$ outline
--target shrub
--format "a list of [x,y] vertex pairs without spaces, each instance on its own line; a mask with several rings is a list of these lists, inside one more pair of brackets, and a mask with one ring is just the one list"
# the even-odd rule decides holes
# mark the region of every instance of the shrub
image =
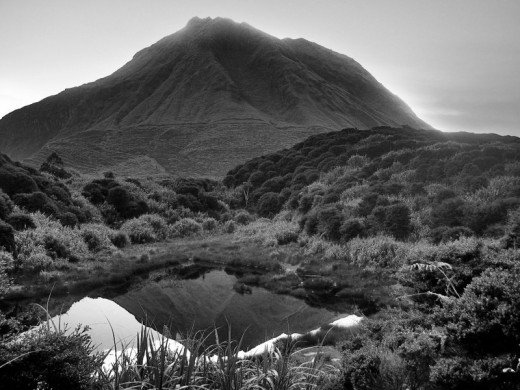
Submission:
[[252,216],[246,211],[241,211],[234,217],[235,222],[241,225],[246,225],[252,221]]
[[126,233],[133,243],[144,243],[157,241],[165,239],[168,234],[168,227],[165,220],[160,216],[153,214],[146,214],[127,221],[121,226],[121,232]]
[[7,292],[10,286],[11,282],[8,276],[8,272],[14,268],[14,260],[11,254],[0,249],[0,298]]
[[47,195],[41,192],[35,192],[33,193],[22,193],[18,194],[13,197],[13,201],[20,207],[25,209],[30,212],[40,211],[45,214],[50,215],[59,215],[59,211],[54,201],[50,199]]
[[3,248],[7,251],[12,253],[16,251],[15,243],[14,230],[12,226],[0,220],[0,249]]
[[70,254],[70,248],[68,248],[64,241],[57,237],[50,234],[44,237],[44,246],[47,252],[53,259],[60,258],[68,258]]
[[474,278],[464,291],[460,299],[456,300],[450,305],[445,307],[443,313],[446,318],[452,321],[448,328],[455,338],[469,349],[487,353],[493,352],[502,353],[509,351],[520,342],[520,298],[520,267],[516,266],[511,269],[505,270],[487,269],[481,276]]
[[278,245],[285,245],[293,242],[297,242],[299,235],[297,231],[291,230],[283,230],[275,232],[275,236]]
[[33,229],[36,227],[35,223],[33,219],[30,215],[21,213],[13,213],[7,218],[6,222],[10,224],[15,230],[20,231],[28,229]]
[[105,200],[107,195],[107,191],[98,184],[93,182],[88,184],[83,187],[82,195],[87,199],[94,204],[102,204]]
[[384,268],[396,264],[396,257],[399,247],[398,243],[392,238],[384,236],[375,236],[377,237],[363,238],[354,238],[348,243],[349,257],[353,263],[361,267],[379,267]]
[[262,195],[259,199],[258,203],[257,210],[260,216],[266,217],[270,217],[274,215],[279,211],[280,207],[278,194],[273,192],[267,192]]
[[231,233],[235,232],[236,228],[236,223],[232,220],[225,222],[223,229],[225,233]]
[[36,183],[33,178],[26,174],[21,172],[13,172],[5,170],[3,167],[0,167],[0,188],[7,194],[12,197],[13,195],[21,193],[30,193],[38,191],[38,187]]
[[202,229],[202,228],[201,224],[190,218],[183,218],[173,225],[174,230],[178,232],[178,234],[182,237],[188,236],[200,233]]
[[79,224],[79,222],[77,217],[74,213],[68,212],[64,212],[66,213],[61,214],[58,219],[63,226],[72,227],[73,227]]
[[206,231],[214,231],[216,228],[218,223],[217,222],[214,218],[205,218],[202,223],[202,229]]
[[443,226],[436,228],[431,231],[432,241],[437,244],[457,240],[463,237],[470,237],[474,235],[474,232],[469,228],[463,226],[459,226],[451,227]]
[[0,189],[0,219],[4,219],[4,221],[7,217],[13,210],[14,205],[8,195],[6,194]]
[[343,221],[343,217],[341,211],[335,206],[329,206],[322,209],[317,210],[317,221],[318,219],[317,232],[319,234],[323,234],[325,238],[332,240],[339,240],[341,236],[340,231],[341,226]]
[[506,248],[520,248],[520,208],[509,213],[507,226],[506,232],[505,241]]
[[103,241],[98,232],[94,230],[89,229],[87,230],[82,230],[81,235],[89,250],[89,251],[96,252],[100,251],[103,247]]
[[49,256],[43,253],[35,253],[28,257],[22,262],[21,266],[24,272],[31,273],[38,273],[42,271],[47,271],[52,267],[53,261]]
[[431,214],[432,222],[434,226],[459,226],[463,225],[464,209],[464,202],[459,198],[449,198],[433,208]]
[[90,337],[86,331],[78,328],[71,332],[49,330],[45,327],[41,327],[37,330],[27,333],[13,342],[0,344],[0,382],[4,388],[21,390],[40,389],[72,389],[85,390],[94,388],[95,374],[97,368],[101,365],[102,359],[101,355],[95,353]]
[[112,244],[118,248],[123,248],[129,245],[130,244],[130,240],[129,236],[125,233],[120,231],[115,231],[111,233],[109,237]]
[[71,177],[72,175],[64,169],[64,165],[63,160],[55,153],[57,152],[52,152],[46,160],[41,164],[40,169],[41,172],[47,172],[59,178],[66,179]]
[[397,239],[405,239],[409,234],[411,230],[410,212],[407,206],[403,204],[395,204],[385,208],[385,217],[384,226],[388,233],[389,233]]
[[121,227],[121,231],[129,237],[132,243],[145,243],[154,242],[156,239],[153,229],[148,223],[137,218],[126,221]]
[[366,234],[366,230],[362,222],[358,219],[348,219],[344,221],[340,228],[341,241],[347,242],[356,237],[364,237]]

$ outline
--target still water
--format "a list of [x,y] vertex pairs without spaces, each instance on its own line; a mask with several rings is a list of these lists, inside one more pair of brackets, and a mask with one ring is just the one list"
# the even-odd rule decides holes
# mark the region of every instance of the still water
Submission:
[[241,294],[232,289],[237,279],[223,270],[214,269],[197,275],[194,279],[160,278],[156,281],[149,280],[125,293],[110,299],[85,297],[75,302],[60,319],[61,324],[67,323],[69,330],[80,324],[89,326],[93,342],[100,350],[114,346],[112,329],[117,340],[126,343],[131,342],[139,332],[142,322],[160,332],[167,326],[172,335],[217,328],[221,339],[227,339],[227,333],[229,328],[234,339],[243,337],[242,348],[252,347],[282,333],[305,332],[343,317],[345,313],[338,313],[307,305],[304,301],[291,296],[274,294],[264,289],[253,287],[250,294]]

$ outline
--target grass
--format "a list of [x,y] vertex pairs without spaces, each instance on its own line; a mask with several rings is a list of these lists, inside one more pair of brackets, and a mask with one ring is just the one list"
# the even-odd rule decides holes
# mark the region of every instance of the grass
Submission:
[[[171,339],[169,334],[157,335],[150,328],[143,325],[133,342],[118,344],[113,330],[113,347],[101,354],[94,351],[90,337],[78,328],[73,332],[63,328],[59,319],[54,321],[49,314],[49,300],[46,307],[39,306],[47,316],[42,324],[13,341],[9,355],[0,356],[0,369],[11,369],[10,374],[17,377],[17,385],[28,387],[36,380],[42,385],[50,388],[64,383],[89,384],[88,388],[107,390],[134,389],[230,389],[256,389],[288,390],[293,389],[318,389],[335,380],[339,373],[338,367],[333,364],[328,353],[323,353],[321,346],[297,350],[297,344],[289,338],[252,357],[241,352],[242,340],[233,340],[229,327],[226,340],[219,339],[217,329],[208,333],[198,332],[178,341]],[[60,368],[39,361],[43,357],[52,360],[59,356]],[[72,345],[75,349],[68,355],[62,346]],[[216,343],[208,346],[208,339],[214,332]],[[31,373],[27,363],[37,367],[38,374]],[[305,358],[307,350],[312,351],[312,359]],[[60,346],[53,347],[53,340],[58,341]],[[27,352],[26,342],[32,344]],[[44,349],[46,354],[39,355]]]
[[236,341],[231,339],[230,329],[227,340],[220,340],[216,337],[216,344],[205,347],[208,335],[198,333],[181,341],[182,346],[162,335],[156,340],[143,325],[134,348],[123,346],[118,350],[115,342],[113,350],[107,351],[106,355],[117,356],[110,365],[105,365],[96,372],[102,389],[113,390],[132,388],[161,389],[275,389],[279,390],[290,389],[315,389],[332,380],[338,373],[338,369],[327,362],[319,348],[313,361],[301,361],[301,357],[295,358],[295,344],[288,340],[270,352],[266,350],[260,358],[241,358],[241,340]]

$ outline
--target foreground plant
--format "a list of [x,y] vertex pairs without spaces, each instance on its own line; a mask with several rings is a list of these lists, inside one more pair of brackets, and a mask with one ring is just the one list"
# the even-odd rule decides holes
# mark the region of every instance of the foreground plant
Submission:
[[230,332],[226,341],[217,340],[216,344],[205,348],[209,335],[198,333],[180,343],[164,336],[154,337],[149,328],[143,327],[136,341],[136,347],[121,345],[119,349],[115,343],[114,348],[105,354],[105,364],[97,370],[98,385],[104,389],[180,389],[184,388],[219,389],[271,389],[275,390],[292,389],[315,389],[332,379],[337,373],[337,369],[325,363],[319,351],[314,361],[297,364],[293,358],[295,345],[289,339],[271,352],[265,351],[261,357],[245,358],[240,350],[241,342],[232,341]]

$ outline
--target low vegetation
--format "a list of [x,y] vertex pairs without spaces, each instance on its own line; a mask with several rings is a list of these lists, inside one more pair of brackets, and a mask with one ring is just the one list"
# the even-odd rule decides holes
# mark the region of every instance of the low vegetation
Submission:
[[[422,131],[406,128],[377,128],[367,131],[352,129],[314,136],[290,149],[253,159],[228,172],[222,183],[204,179],[152,179],[118,178],[109,173],[93,179],[66,170],[55,155],[40,172],[2,158],[0,181],[0,294],[10,292],[14,285],[63,279],[72,271],[116,259],[121,248],[171,240],[196,263],[211,260],[264,273],[243,273],[238,282],[241,288],[254,284],[303,299],[309,303],[333,309],[357,310],[368,316],[361,331],[338,346],[342,354],[341,367],[327,387],[349,389],[502,389],[519,387],[520,303],[520,140],[514,137]],[[241,385],[262,388],[288,388],[292,385],[274,387],[256,363],[250,363],[257,376],[241,376]],[[209,380],[217,375],[207,370],[196,382],[203,388],[228,387]],[[179,372],[171,371],[168,384],[184,386]],[[137,383],[144,383],[146,372],[133,369]],[[199,249],[187,250],[186,239]],[[295,380],[293,388],[306,387]],[[270,364],[279,364],[280,359],[269,359]],[[104,385],[116,388],[117,380]],[[146,382],[150,388],[161,388],[154,383]],[[235,249],[241,256],[229,256]]]

